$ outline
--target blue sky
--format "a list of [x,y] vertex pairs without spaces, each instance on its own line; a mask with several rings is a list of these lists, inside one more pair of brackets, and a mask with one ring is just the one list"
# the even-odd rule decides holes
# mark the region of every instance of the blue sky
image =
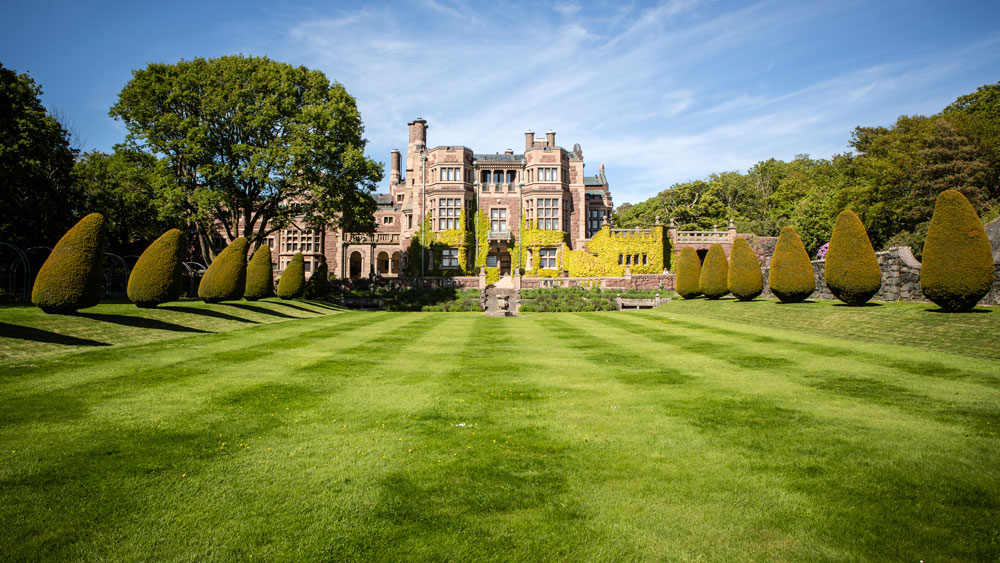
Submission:
[[851,131],[857,125],[890,125],[899,114],[934,114],[960,95],[1000,79],[1000,2],[836,1],[743,2],[674,0],[657,3],[546,1],[467,3],[443,0],[385,3],[317,2],[125,2],[4,0],[5,33],[0,35],[0,63],[19,72],[29,72],[45,91],[43,101],[69,125],[82,149],[108,150],[126,134],[106,113],[133,70],[155,62],[238,53],[258,55],[322,70],[356,97],[366,125],[369,156],[387,163],[390,148],[406,148],[406,122],[420,115],[429,121],[429,145],[466,145],[481,153],[523,148],[523,131],[557,130],[557,143],[568,148],[581,143],[590,175],[604,162],[616,204],[640,201],[671,185],[728,170],[744,170],[766,158],[792,159],[799,152],[825,158],[847,150]]

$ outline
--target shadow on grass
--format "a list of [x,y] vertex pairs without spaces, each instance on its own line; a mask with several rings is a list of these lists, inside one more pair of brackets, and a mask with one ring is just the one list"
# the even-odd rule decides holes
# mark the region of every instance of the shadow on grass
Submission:
[[882,307],[884,305],[882,303],[874,302],[866,302],[862,304],[855,305],[851,305],[846,303],[836,303],[831,306],[835,307],[839,307],[859,309],[866,308],[878,307]]
[[252,320],[209,309],[180,307],[178,306],[160,306],[156,309],[177,312],[194,314],[221,319],[249,323],[258,324],[257,321]]
[[0,337],[2,337],[63,345],[68,346],[109,346],[110,344],[93,340],[84,339],[29,327],[4,323],[0,323]]
[[209,331],[167,322],[160,320],[134,316],[100,313],[93,313],[77,312],[74,316],[107,322],[132,327],[174,331],[175,332],[208,333]]
[[338,305],[324,301],[315,299],[306,299],[302,301],[305,304],[312,305],[318,307],[336,311],[341,311],[346,309]]
[[270,300],[266,302],[268,303],[275,304],[305,312],[316,314],[319,314],[319,312],[302,306],[291,303],[287,301]]
[[934,313],[939,313],[960,315],[965,314],[988,313],[994,312],[990,309],[981,307],[977,307],[972,309],[963,311],[951,311],[940,308],[928,309],[927,308],[927,312]]
[[276,311],[257,306],[242,303],[224,302],[222,305],[233,307],[256,313],[280,317],[290,319],[300,318]]

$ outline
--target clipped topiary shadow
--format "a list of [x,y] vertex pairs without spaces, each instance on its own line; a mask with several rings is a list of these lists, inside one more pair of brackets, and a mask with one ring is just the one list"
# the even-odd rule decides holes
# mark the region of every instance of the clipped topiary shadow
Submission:
[[220,319],[248,323],[259,324],[258,321],[248,319],[209,309],[181,307],[182,306],[159,306],[158,309],[162,310],[169,311],[193,314]]
[[228,303],[223,303],[223,305],[261,314],[264,314],[278,317],[292,319],[300,318],[283,313],[258,306],[242,303],[226,302]]
[[68,346],[109,346],[110,344],[103,342],[70,336],[26,326],[16,325],[0,322],[0,337],[63,345]]
[[164,330],[178,332],[207,333],[212,332],[204,330],[150,318],[103,313],[77,312],[74,316],[92,319],[131,327]]

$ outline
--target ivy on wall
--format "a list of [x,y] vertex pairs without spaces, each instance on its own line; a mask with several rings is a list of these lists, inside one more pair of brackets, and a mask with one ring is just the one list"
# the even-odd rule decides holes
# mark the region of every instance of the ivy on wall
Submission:
[[[568,242],[568,234],[561,231],[540,229],[535,228],[536,224],[534,220],[527,220],[522,217],[520,227],[520,243],[521,249],[520,264],[526,276],[531,277],[556,277],[565,269],[564,262],[565,249]],[[538,250],[542,248],[556,248],[556,268],[539,268],[540,258]],[[530,249],[532,256],[532,268],[527,270],[527,254]]]
[[[420,260],[421,252],[427,251],[425,269],[428,276],[455,276],[474,275],[478,269],[471,270],[467,269],[469,248],[473,246],[475,233],[466,228],[466,215],[464,209],[460,214],[459,222],[460,228],[436,232],[432,231],[432,217],[429,211],[425,217],[419,228],[411,237],[408,253],[409,258],[406,270],[407,275],[420,275]],[[443,249],[456,248],[459,268],[441,269]],[[422,241],[426,232],[427,242]]]
[[664,226],[655,226],[646,233],[631,232],[627,233],[613,234],[609,226],[604,226],[586,243],[586,250],[564,251],[564,267],[571,277],[621,276],[625,270],[624,258],[619,265],[620,257],[641,255],[646,255],[646,264],[629,264],[629,272],[639,274],[650,274],[661,273],[666,266],[665,260],[670,254],[670,244]]
[[[536,229],[534,221],[522,219],[519,236],[514,245],[520,245],[520,265],[527,277],[555,277],[564,271],[571,277],[615,277],[623,275],[625,270],[624,258],[619,265],[620,257],[646,255],[646,264],[629,264],[629,272],[637,274],[658,274],[670,266],[671,248],[664,226],[656,226],[644,233],[634,232],[612,233],[610,227],[605,226],[593,236],[584,249],[570,250],[568,234],[561,231]],[[495,283],[499,278],[499,268],[486,268],[489,245],[485,214],[481,211],[475,212],[472,231],[467,228],[465,211],[461,211],[460,228],[438,232],[432,232],[429,212],[420,228],[411,239],[407,274],[420,275],[419,253],[426,249],[428,253],[427,275],[435,276],[477,275],[481,267],[486,269],[487,283]],[[441,270],[442,251],[447,248],[457,248],[460,268]],[[540,248],[556,248],[556,268],[540,268]],[[469,253],[474,249],[478,250],[473,258],[471,268],[467,268]],[[532,269],[525,269],[529,250],[533,258]],[[427,245],[421,240],[426,228]]]

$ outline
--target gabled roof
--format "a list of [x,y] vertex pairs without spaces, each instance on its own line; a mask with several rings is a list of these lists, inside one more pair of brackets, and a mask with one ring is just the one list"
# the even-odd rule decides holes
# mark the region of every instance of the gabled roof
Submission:
[[390,194],[386,193],[374,193],[373,197],[378,205],[383,206],[388,205],[392,205],[392,199]]

